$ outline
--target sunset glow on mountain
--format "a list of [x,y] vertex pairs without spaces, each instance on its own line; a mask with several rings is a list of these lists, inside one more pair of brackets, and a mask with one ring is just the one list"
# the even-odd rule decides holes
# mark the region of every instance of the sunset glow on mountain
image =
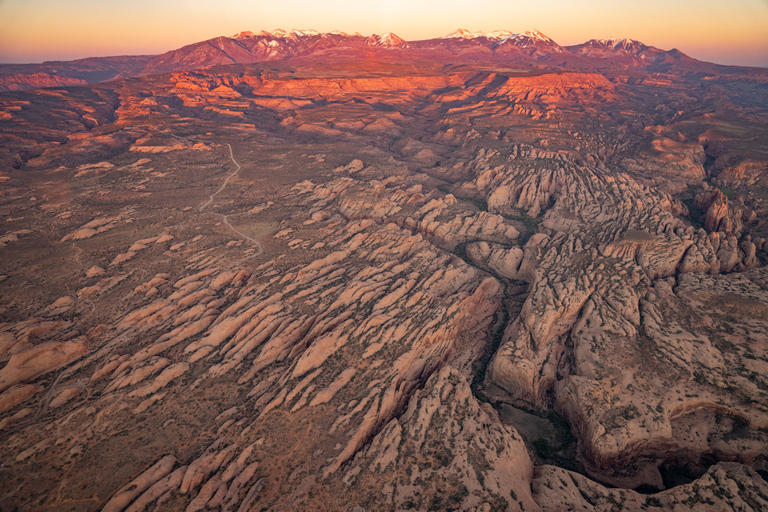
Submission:
[[538,28],[562,45],[580,44],[591,38],[633,38],[664,49],[676,48],[696,58],[726,64],[768,66],[768,3],[761,0],[742,0],[731,2],[695,2],[690,0],[631,2],[574,2],[550,0],[534,2],[434,0],[424,1],[395,0],[368,2],[344,0],[317,2],[298,0],[279,2],[231,0],[217,3],[189,0],[118,2],[77,1],[71,2],[6,0],[0,3],[0,62],[39,62],[45,60],[67,60],[92,56],[157,54],[188,43],[247,30],[310,28],[325,32],[336,30],[367,35],[393,32],[407,40],[427,39],[441,36],[460,27],[475,31],[509,30],[518,32]]

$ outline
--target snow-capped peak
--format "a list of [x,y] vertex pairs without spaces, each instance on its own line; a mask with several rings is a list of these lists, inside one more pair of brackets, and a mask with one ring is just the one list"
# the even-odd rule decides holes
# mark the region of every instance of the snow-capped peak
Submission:
[[497,30],[489,32],[483,34],[483,36],[491,40],[500,40],[508,37],[513,34],[511,31],[503,30]]
[[537,30],[531,31],[526,31],[522,33],[512,34],[502,39],[502,42],[511,41],[515,43],[521,43],[525,44],[529,41],[539,41],[550,44],[556,44],[552,39]]
[[394,47],[406,45],[406,41],[401,38],[395,34],[390,32],[380,35],[375,34],[370,36],[367,40],[368,44],[374,46]]
[[499,30],[488,32],[472,32],[465,29],[459,29],[447,35],[442,37],[442,39],[472,39],[484,37],[490,40],[500,40],[513,34],[512,32],[505,30]]
[[608,38],[606,39],[592,40],[599,44],[606,47],[610,47],[614,49],[618,49],[629,50],[633,49],[644,48],[645,46],[644,44],[638,41],[632,39],[626,38],[618,39],[620,38]]
[[443,37],[443,39],[471,39],[483,36],[483,32],[471,32],[465,29],[461,29],[461,28]]
[[554,41],[550,38],[541,32],[537,30],[534,29],[533,31],[528,31],[524,34],[535,39],[546,42],[550,43],[554,43]]
[[321,35],[321,33],[315,30],[310,29],[306,30],[293,29],[289,31],[284,30],[279,28],[272,31],[273,32],[262,31],[260,35],[269,36],[282,39],[287,38],[296,39]]
[[613,46],[617,44],[621,41],[621,39],[615,38],[604,38],[600,39],[596,39],[591,41],[593,42],[601,44],[599,45],[608,46]]
[[311,29],[307,30],[301,30],[293,29],[289,32],[291,36],[302,37],[308,37],[320,35],[320,32]]
[[505,30],[499,30],[488,32],[473,32],[463,29],[459,29],[443,37],[443,39],[472,39],[484,37],[490,40],[503,42],[508,41],[512,41],[517,43],[521,43],[533,41],[539,41],[551,44],[556,44],[552,39],[537,30],[515,33]]
[[234,39],[253,37],[268,37],[280,39],[290,38],[295,39],[317,36],[328,35],[335,35],[349,37],[347,33],[336,30],[325,34],[316,30],[308,29],[304,30],[300,29],[293,29],[289,31],[279,28],[270,32],[266,30],[262,30],[257,33],[250,31],[242,31],[230,37]]

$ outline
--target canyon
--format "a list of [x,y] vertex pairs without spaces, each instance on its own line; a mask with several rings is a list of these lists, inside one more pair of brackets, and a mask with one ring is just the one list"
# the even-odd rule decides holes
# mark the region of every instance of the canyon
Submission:
[[577,47],[562,47],[539,32],[478,34],[460,30],[440,40],[409,42],[398,37],[275,31],[218,38],[157,56],[127,57],[13,69],[0,67],[0,213],[0,443],[0,510],[473,510],[755,510],[768,505],[768,70],[711,65],[629,40],[593,40]]

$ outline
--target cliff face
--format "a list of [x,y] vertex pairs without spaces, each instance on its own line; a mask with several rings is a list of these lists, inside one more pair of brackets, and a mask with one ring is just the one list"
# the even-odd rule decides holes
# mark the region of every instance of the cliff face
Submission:
[[78,85],[82,85],[88,83],[87,81],[79,78],[63,77],[49,74],[49,73],[40,72],[31,74],[19,74],[8,76],[0,77],[0,90],[10,91],[31,89],[45,87],[57,87]]

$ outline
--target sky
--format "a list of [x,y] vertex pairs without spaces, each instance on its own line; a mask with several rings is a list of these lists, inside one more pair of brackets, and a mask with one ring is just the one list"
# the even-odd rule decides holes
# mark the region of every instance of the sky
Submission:
[[459,28],[475,31],[509,30],[515,32],[538,29],[562,45],[578,44],[593,38],[628,37],[665,50],[676,48],[695,58],[716,63],[768,67],[768,0],[522,0],[220,0],[215,2],[210,0],[0,0],[0,63],[20,63],[65,60],[95,56],[157,54],[195,42],[247,30],[312,29],[326,32],[334,30],[365,34],[393,32],[407,40],[417,40],[443,36]]

